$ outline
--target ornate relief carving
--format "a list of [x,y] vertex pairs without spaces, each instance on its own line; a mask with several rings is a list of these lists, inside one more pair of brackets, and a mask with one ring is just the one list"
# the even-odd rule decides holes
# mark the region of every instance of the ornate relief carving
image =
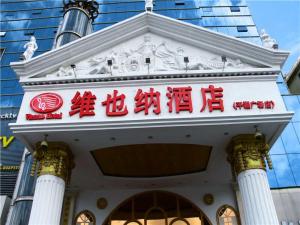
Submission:
[[[194,70],[208,70],[230,68],[240,68],[251,67],[250,65],[244,64],[241,60],[228,58],[226,63],[222,62],[221,56],[219,56],[205,52],[199,53],[199,49],[190,48],[188,52],[181,46],[169,40],[165,40],[157,37],[153,41],[153,35],[147,34],[142,37],[142,43],[128,44],[128,46],[124,45],[120,45],[109,51],[92,57],[84,61],[77,64],[77,71],[86,71],[86,74],[92,75],[101,74],[109,74],[114,76],[136,72],[146,73],[148,72],[171,71]],[[184,57],[189,57],[189,63],[184,63]],[[150,63],[146,63],[146,58],[150,58]]]
[[237,175],[238,174],[243,171],[251,169],[266,169],[266,165],[265,160],[266,160],[269,168],[272,169],[272,163],[269,154],[269,146],[265,141],[265,137],[258,139],[252,134],[243,134],[237,136],[233,138],[230,145],[228,149],[228,154],[229,152],[228,159],[230,163],[231,163]]
[[60,177],[66,181],[69,181],[71,173],[71,169],[74,168],[73,156],[67,145],[61,142],[47,142],[48,146],[42,145],[40,141],[36,146],[36,149],[33,154],[34,160],[32,167],[32,176],[36,171],[38,176],[45,175],[45,174],[52,175]]
[[50,78],[57,77],[70,77],[75,76],[75,75],[74,71],[71,66],[67,67],[65,67],[61,66],[58,70],[58,71],[55,72],[47,75],[46,77]]
[[[223,62],[221,55],[217,55],[213,53],[168,39],[163,38],[153,34],[148,33],[133,40],[117,45],[112,49],[107,50],[91,57],[83,61],[76,63],[76,67],[66,66],[60,66],[58,70],[45,76],[48,78],[66,78],[92,76],[90,75],[100,76],[126,76],[132,74],[155,74],[160,72],[185,71],[218,70],[238,68],[238,69],[251,68],[252,66],[243,62],[239,59],[235,59],[226,57],[226,62]],[[184,57],[188,57],[188,63],[184,62]],[[150,63],[146,63],[146,58],[150,59]]]

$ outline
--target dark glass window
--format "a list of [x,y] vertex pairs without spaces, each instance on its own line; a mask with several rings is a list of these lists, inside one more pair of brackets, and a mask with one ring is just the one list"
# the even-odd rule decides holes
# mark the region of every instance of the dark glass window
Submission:
[[36,10],[32,12],[32,15],[41,15],[42,14],[42,10]]
[[183,1],[175,1],[175,5],[185,5],[185,2]]
[[247,26],[237,26],[237,31],[240,32],[247,32],[248,30]]
[[35,30],[25,30],[24,33],[25,36],[33,36],[35,32],[33,31]]
[[230,8],[231,12],[240,12],[240,7],[236,6],[231,6]]
[[4,48],[0,48],[0,61],[2,58],[3,53],[4,54],[5,49]]

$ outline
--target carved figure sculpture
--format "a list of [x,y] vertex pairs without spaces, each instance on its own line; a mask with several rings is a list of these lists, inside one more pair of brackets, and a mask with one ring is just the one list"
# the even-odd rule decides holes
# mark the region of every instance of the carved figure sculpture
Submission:
[[30,41],[25,44],[24,47],[25,48],[26,48],[25,52],[23,54],[23,56],[22,54],[24,60],[28,60],[31,59],[35,52],[38,48],[38,46],[36,42],[36,40],[34,36],[31,36]]
[[153,10],[153,0],[145,0],[145,11],[148,11],[152,12]]
[[171,50],[166,46],[166,42],[165,41],[161,41],[163,42],[159,45],[158,46],[155,51],[155,70],[158,71],[164,71],[169,70],[176,67],[176,53]]
[[260,36],[262,40],[264,48],[265,47],[274,49],[278,49],[278,44],[277,44],[275,39],[272,39],[269,34],[266,33],[265,29],[262,29],[260,33]]

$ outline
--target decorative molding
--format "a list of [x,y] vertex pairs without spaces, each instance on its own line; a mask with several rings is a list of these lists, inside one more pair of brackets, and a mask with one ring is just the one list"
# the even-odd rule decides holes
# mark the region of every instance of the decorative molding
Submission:
[[[67,89],[95,88],[99,87],[99,82],[101,82],[101,87],[116,87],[116,81],[118,82],[118,86],[127,87],[145,85],[155,85],[167,82],[170,85],[176,84],[181,85],[184,83],[196,84],[200,82],[216,82],[213,71],[212,73],[203,74],[203,76],[199,77],[195,74],[191,73],[184,76],[177,73],[178,77],[176,77],[176,74],[169,74],[170,78],[167,75],[153,76],[157,79],[143,79],[129,80],[132,82],[128,82],[127,79],[120,80],[117,76],[115,80],[113,79],[109,79],[104,82],[100,79],[95,78],[94,82],[89,82],[93,78],[88,78],[86,83],[83,79],[78,79],[77,82],[73,82],[66,80],[58,85],[56,81],[50,82],[39,82],[44,84],[47,83],[47,91],[53,90],[52,91],[56,90]],[[236,76],[226,76],[218,77],[218,82],[228,83],[245,82],[251,82],[255,81],[260,82],[264,82],[271,81],[276,82],[277,76],[275,71],[269,74],[265,74],[268,73],[262,70],[259,72],[260,76],[254,76],[252,72],[248,72],[248,75],[241,76],[237,74]],[[38,85],[38,83],[34,85],[24,85],[23,87],[25,91],[45,91],[45,85]],[[228,73],[233,73],[233,70]],[[29,82],[27,83],[34,84]]]
[[[97,122],[95,121],[91,122],[77,123],[79,122],[69,123],[41,124],[21,124],[11,123],[10,127],[13,131],[16,137],[20,137],[22,140],[22,134],[27,133],[51,132],[64,131],[93,130],[120,129],[138,128],[157,127],[192,126],[211,125],[228,125],[245,123],[249,123],[253,124],[257,123],[270,122],[274,123],[276,122],[281,123],[285,123],[289,122],[293,115],[292,111],[287,113],[263,115],[263,114],[258,115],[246,116],[241,115],[237,116],[231,116],[230,118],[221,116],[213,118],[204,117],[192,118],[164,119],[149,120],[121,121]],[[28,142],[23,137],[24,143],[28,143]]]
[[74,168],[73,156],[67,145],[61,142],[40,142],[36,144],[36,148],[33,153],[34,161],[32,167],[32,176],[36,171],[38,176],[47,175],[53,175],[59,177],[68,182],[70,178],[72,168]]
[[246,170],[257,169],[266,169],[266,165],[265,160],[266,159],[269,168],[272,169],[272,164],[271,159],[269,155],[269,145],[266,143],[265,136],[257,137],[253,134],[242,134],[232,138],[231,142],[227,150],[228,152],[228,160],[232,165],[232,166],[237,175]]

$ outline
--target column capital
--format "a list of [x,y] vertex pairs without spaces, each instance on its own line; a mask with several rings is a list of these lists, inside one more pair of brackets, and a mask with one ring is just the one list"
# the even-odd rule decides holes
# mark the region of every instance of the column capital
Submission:
[[241,134],[232,138],[232,139],[227,149],[228,155],[228,160],[231,164],[236,174],[237,175],[243,171],[253,169],[266,169],[266,165],[265,160],[266,159],[269,168],[272,169],[272,165],[271,160],[269,154],[269,145],[266,143],[265,136],[258,138],[255,137],[254,134]]
[[37,142],[35,150],[33,153],[34,161],[32,168],[33,172],[37,170],[37,176],[46,175],[53,175],[61,178],[67,182],[69,181],[72,168],[74,168],[73,155],[68,145],[62,142],[48,142],[42,141],[44,142]]

